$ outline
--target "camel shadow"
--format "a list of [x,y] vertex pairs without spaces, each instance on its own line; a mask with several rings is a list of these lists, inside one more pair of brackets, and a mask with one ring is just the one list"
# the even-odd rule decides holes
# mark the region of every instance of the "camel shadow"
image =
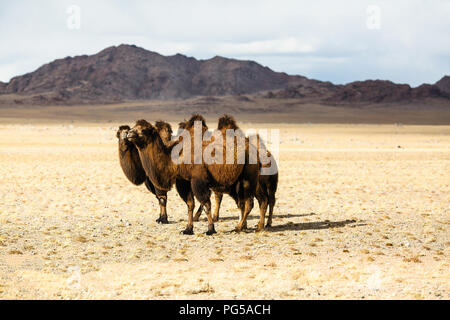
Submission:
[[[356,223],[356,220],[345,220],[341,221],[325,221],[311,222],[297,223],[289,222],[285,224],[280,225],[276,225],[268,228],[266,230],[271,232],[294,231],[315,230],[328,229],[344,227],[350,224]],[[363,224],[353,225],[356,226],[361,226],[365,224]]]
[[[315,215],[315,213],[311,213],[309,214],[287,214],[281,215],[277,214],[276,217],[274,214],[274,217],[279,218],[287,218],[302,217],[306,217]],[[237,216],[224,216],[226,217],[220,216],[219,221],[229,221],[236,220],[236,221],[240,219],[239,216],[235,215]],[[249,215],[247,218],[247,220],[258,220],[260,219],[259,215]],[[199,219],[202,220],[206,221],[208,220],[204,217]],[[266,220],[267,218],[267,213],[266,215]]]

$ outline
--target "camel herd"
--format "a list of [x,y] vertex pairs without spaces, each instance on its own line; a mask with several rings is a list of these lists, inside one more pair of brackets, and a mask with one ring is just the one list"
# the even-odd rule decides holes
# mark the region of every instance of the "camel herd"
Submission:
[[[203,139],[209,133],[204,116],[194,114],[190,119],[179,124],[178,135],[172,140],[172,129],[169,123],[158,120],[154,125],[144,120],[138,120],[132,128],[126,125],[120,126],[117,132],[120,165],[127,179],[135,185],[143,184],[157,197],[160,208],[160,215],[156,222],[165,224],[169,222],[166,209],[168,191],[175,185],[177,192],[186,204],[188,209],[188,223],[183,233],[189,235],[193,235],[193,223],[198,220],[204,210],[208,220],[207,236],[216,233],[213,223],[218,221],[221,202],[224,192],[232,197],[240,210],[240,220],[234,231],[239,232],[247,227],[247,218],[253,207],[253,198],[257,198],[260,210],[260,218],[256,231],[264,230],[265,216],[269,206],[269,212],[266,228],[271,226],[278,180],[277,163],[267,150],[259,136],[247,137],[243,136],[242,162],[239,157],[238,137],[229,135],[230,130],[240,131],[233,117],[225,115],[220,118],[214,136],[207,140]],[[202,156],[212,149],[212,155],[221,160],[226,156],[228,161],[204,161]],[[211,191],[215,194],[216,205],[214,215],[211,215]],[[198,150],[185,147],[194,145],[196,135],[202,139]],[[277,168],[273,174],[261,174],[263,167]],[[201,204],[194,216],[195,199]],[[270,162],[260,161],[261,151]],[[173,154],[187,161],[173,161]],[[256,161],[251,161],[251,154],[258,154]],[[229,161],[229,154],[234,161]]]

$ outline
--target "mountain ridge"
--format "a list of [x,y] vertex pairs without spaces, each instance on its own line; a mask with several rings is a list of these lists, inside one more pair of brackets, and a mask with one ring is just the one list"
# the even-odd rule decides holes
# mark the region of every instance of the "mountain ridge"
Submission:
[[283,72],[276,72],[253,61],[233,59],[217,56],[209,59],[201,60],[180,54],[167,56],[132,45],[123,45],[107,47],[94,55],[83,55],[58,59],[43,65],[34,71],[11,79],[8,83],[0,83],[0,101],[3,95],[15,95],[15,103],[48,104],[78,104],[103,103],[134,100],[175,99],[186,99],[198,96],[214,96],[256,94],[265,92],[264,97],[269,99],[278,98],[296,99],[334,105],[344,104],[385,103],[408,102],[420,99],[450,99],[450,76],[445,76],[435,84],[426,84],[413,88],[406,84],[398,84],[384,80],[375,80],[357,81],[342,85],[310,79],[299,75],[289,75]]

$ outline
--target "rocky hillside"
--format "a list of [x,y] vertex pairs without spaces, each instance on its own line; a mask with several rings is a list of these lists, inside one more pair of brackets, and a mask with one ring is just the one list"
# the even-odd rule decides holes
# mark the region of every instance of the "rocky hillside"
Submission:
[[50,99],[57,101],[77,101],[159,99],[170,99],[187,98],[196,96],[233,95],[253,93],[264,90],[282,88],[308,79],[298,76],[290,76],[284,73],[277,73],[252,61],[243,61],[223,58],[217,56],[208,60],[198,60],[179,54],[172,56],[164,56],[135,46],[121,45],[117,47],[110,47],[94,55],[72,57],[56,60],[39,68],[34,72],[13,78],[8,84],[0,85],[1,92],[8,94],[33,95],[36,101]]
[[450,98],[450,77],[446,76],[434,85],[425,84],[413,89],[407,84],[396,84],[390,81],[372,80],[354,82],[344,85],[339,85],[276,72],[255,62],[230,59],[217,56],[207,60],[199,60],[179,54],[172,56],[165,56],[131,45],[122,45],[107,48],[96,54],[90,56],[86,55],[59,59],[45,65],[33,72],[13,78],[9,83],[0,83],[0,104],[8,99],[16,104],[34,104],[38,105],[100,103],[136,100],[167,99],[184,99],[199,96],[213,96],[253,94],[260,92],[267,98],[298,99],[303,102],[311,102],[335,105],[343,104],[406,103],[430,98],[444,99],[447,104]]
[[270,91],[264,96],[267,98],[299,98],[308,99],[327,104],[337,105],[340,104],[363,104],[386,103],[405,103],[432,98],[439,99],[443,99],[447,103],[450,98],[449,83],[442,80],[450,77],[445,77],[434,85],[424,84],[418,87],[413,88],[406,84],[397,84],[390,81],[376,80],[370,80],[353,82],[345,85],[335,85],[326,82],[303,84],[288,87],[274,92]]
[[444,76],[443,78],[436,83],[436,85],[441,91],[446,93],[450,95],[450,76]]

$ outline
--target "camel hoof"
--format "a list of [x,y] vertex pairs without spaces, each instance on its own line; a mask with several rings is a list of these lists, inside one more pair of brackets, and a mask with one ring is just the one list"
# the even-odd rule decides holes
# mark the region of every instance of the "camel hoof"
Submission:
[[185,228],[182,232],[183,234],[192,235],[194,234],[194,227],[192,226],[187,226],[186,229]]
[[210,225],[209,227],[208,225],[208,232],[207,230],[206,235],[212,235],[218,232],[215,231],[214,225]]
[[259,227],[259,225],[256,229],[256,232],[260,232],[264,231],[264,227]]
[[266,229],[267,227],[267,229],[272,227],[272,224],[267,223],[265,227]]
[[239,233],[242,231],[242,228],[240,228],[236,227],[234,230],[234,232]]
[[157,223],[166,224],[168,224],[169,223],[167,217],[168,216],[162,216],[164,217],[160,217],[157,219],[156,220]]

